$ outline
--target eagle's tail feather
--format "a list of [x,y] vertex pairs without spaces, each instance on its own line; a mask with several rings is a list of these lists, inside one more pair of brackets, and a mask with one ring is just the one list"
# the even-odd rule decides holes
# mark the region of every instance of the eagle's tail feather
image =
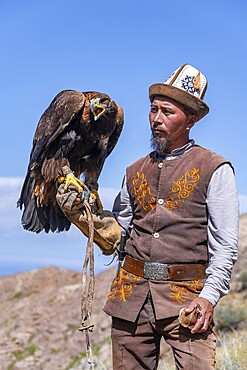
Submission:
[[16,205],[21,208],[20,209],[24,208],[21,220],[21,223],[24,229],[32,232],[39,233],[43,230],[47,233],[50,231],[55,232],[60,232],[65,230],[69,230],[71,223],[65,216],[58,205],[54,205],[50,204],[39,207],[37,204],[35,194],[34,196],[35,179],[27,174],[26,178],[24,182],[20,197]]
[[68,231],[70,227],[71,223],[70,222],[65,216],[58,205],[54,205],[49,205],[44,207],[44,215],[47,221],[48,219],[49,221],[49,225],[45,229],[46,233],[50,231],[55,232]]
[[40,216],[42,216],[42,213],[38,211],[36,204],[35,199],[32,197],[29,201],[24,209],[21,221],[21,223],[24,229],[30,231],[38,233],[42,231],[45,228],[44,223],[44,219]]
[[21,223],[24,229],[28,230],[39,233],[43,228],[41,222],[40,222],[37,214],[36,203],[33,195],[35,182],[34,178],[30,176],[29,172],[26,177],[22,188],[20,197],[17,203],[17,207],[20,207],[20,209],[24,208],[21,220]]

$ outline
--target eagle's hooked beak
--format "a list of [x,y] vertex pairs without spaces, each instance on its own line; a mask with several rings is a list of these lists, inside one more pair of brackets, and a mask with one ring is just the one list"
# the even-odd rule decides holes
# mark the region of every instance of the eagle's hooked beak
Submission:
[[90,100],[90,109],[94,116],[94,120],[96,121],[105,111],[105,106],[100,104],[100,100],[99,98],[95,98]]

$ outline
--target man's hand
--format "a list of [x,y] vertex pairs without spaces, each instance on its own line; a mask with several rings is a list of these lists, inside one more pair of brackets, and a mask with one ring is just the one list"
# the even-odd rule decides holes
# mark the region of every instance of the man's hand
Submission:
[[197,321],[196,323],[191,330],[191,334],[197,333],[206,332],[208,329],[210,325],[213,318],[213,312],[214,308],[212,303],[206,299],[201,297],[199,297],[191,302],[191,303],[185,310],[186,314],[190,314],[197,306],[197,313],[198,311],[197,317]]

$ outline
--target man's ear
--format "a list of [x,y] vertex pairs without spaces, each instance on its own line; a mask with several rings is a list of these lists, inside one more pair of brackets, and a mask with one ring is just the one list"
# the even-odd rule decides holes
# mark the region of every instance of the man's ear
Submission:
[[186,128],[188,130],[190,130],[194,125],[197,121],[198,120],[196,115],[194,114],[192,114],[188,116],[188,120]]

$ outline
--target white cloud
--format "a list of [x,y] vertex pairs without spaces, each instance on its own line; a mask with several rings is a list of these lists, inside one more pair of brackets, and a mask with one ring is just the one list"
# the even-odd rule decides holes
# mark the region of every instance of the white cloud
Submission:
[[0,190],[1,190],[5,188],[20,188],[22,184],[24,179],[19,177],[0,177]]
[[[0,177],[0,232],[11,232],[20,226],[21,213],[20,209],[17,209],[17,201],[19,197],[21,189],[24,179],[17,177]],[[102,187],[99,191],[100,196],[105,209],[111,209],[115,197],[118,192],[118,189],[110,188],[106,188]]]
[[239,196],[240,208],[240,212],[241,214],[246,213],[247,213],[247,195],[240,194]]
[[20,190],[22,185],[23,179],[21,178],[2,177],[0,180],[0,232],[12,232],[20,224],[20,220],[21,212],[17,208],[17,201],[20,194]]

